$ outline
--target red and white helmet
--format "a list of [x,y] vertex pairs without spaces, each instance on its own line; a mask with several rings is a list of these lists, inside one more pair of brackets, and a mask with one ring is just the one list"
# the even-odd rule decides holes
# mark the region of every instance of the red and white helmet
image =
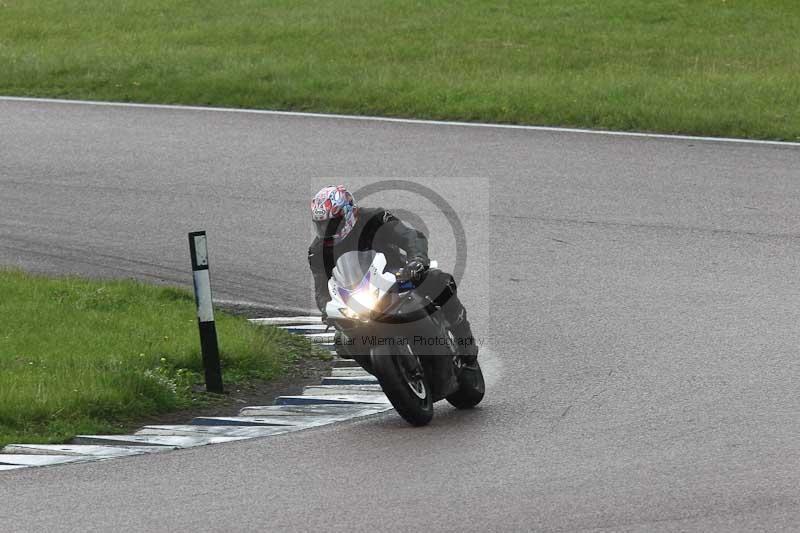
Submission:
[[318,236],[323,239],[337,241],[344,239],[352,230],[355,225],[357,217],[357,208],[352,194],[346,190],[343,185],[325,187],[318,192],[312,200],[311,207],[312,219]]

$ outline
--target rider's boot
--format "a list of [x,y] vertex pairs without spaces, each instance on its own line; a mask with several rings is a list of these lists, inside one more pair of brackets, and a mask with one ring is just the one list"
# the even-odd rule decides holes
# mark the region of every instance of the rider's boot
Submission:
[[478,346],[472,333],[466,310],[457,295],[457,289],[455,281],[452,276],[437,269],[427,271],[425,282],[422,286],[441,310],[450,325],[457,344],[457,348],[462,360],[466,365],[470,366],[476,364],[478,353]]
[[456,296],[454,295],[445,307],[445,315],[452,327],[452,332],[456,340],[458,349],[464,364],[470,366],[476,363],[479,350],[471,329],[467,316],[466,310]]

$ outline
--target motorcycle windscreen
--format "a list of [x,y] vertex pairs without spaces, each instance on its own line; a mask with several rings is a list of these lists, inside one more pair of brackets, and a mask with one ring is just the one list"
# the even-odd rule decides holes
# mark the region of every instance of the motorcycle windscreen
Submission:
[[369,271],[376,254],[372,249],[368,251],[352,251],[342,254],[338,260],[332,274],[333,277],[341,288],[352,290],[358,287],[362,282]]

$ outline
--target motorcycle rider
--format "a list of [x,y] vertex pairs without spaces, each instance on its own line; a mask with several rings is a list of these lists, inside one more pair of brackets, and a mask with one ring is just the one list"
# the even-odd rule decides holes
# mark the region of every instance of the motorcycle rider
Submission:
[[[352,195],[343,185],[323,187],[313,198],[311,204],[311,213],[317,236],[310,245],[308,253],[309,265],[314,278],[316,304],[323,314],[322,321],[326,321],[325,306],[331,298],[328,289],[328,282],[339,257],[346,252],[373,250],[385,254],[388,268],[400,268],[396,276],[401,280],[412,280],[422,294],[428,296],[442,311],[452,327],[452,332],[457,340],[462,360],[467,366],[476,364],[478,352],[465,309],[457,296],[457,287],[452,275],[437,269],[429,269],[428,244],[426,236],[403,222],[385,209],[358,207]],[[341,333],[336,332],[336,350],[341,356],[360,360],[357,347],[341,342]],[[400,250],[405,252],[405,261]]]

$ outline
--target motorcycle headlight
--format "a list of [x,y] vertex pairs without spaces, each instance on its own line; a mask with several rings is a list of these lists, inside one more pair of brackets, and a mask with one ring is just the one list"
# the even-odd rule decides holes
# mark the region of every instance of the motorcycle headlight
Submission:
[[373,290],[363,290],[359,291],[352,295],[352,299],[361,307],[367,310],[372,311],[375,307],[378,301],[378,289]]

